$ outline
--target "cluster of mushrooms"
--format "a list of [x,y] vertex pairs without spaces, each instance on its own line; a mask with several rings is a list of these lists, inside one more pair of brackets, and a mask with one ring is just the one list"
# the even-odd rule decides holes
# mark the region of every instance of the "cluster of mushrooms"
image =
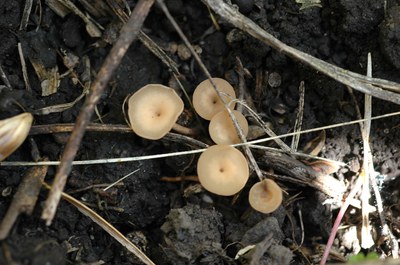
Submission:
[[[249,177],[249,167],[245,156],[237,149],[229,145],[240,143],[241,141],[236,131],[235,127],[223,102],[208,79],[197,86],[193,94],[193,107],[200,117],[209,121],[209,132],[211,139],[217,144],[210,147],[200,155],[197,166],[197,172],[200,183],[208,191],[218,195],[229,196],[236,194],[243,189]],[[150,84],[143,87],[130,97],[128,101],[128,116],[131,128],[139,136],[147,139],[156,140],[166,135],[174,126],[184,108],[184,104],[182,100],[173,89],[159,84]],[[265,213],[274,212],[282,202],[282,190],[273,180],[265,179],[253,185],[249,192],[249,203],[255,210]],[[230,102],[229,107],[246,137],[248,130],[248,124],[246,118],[239,112],[234,110],[236,95],[234,89],[226,80],[219,78],[212,78],[225,102]]]

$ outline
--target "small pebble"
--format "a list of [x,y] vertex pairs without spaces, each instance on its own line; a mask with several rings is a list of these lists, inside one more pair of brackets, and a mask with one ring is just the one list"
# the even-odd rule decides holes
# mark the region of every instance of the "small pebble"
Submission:
[[280,86],[282,81],[281,75],[279,73],[275,72],[274,72],[270,74],[268,78],[268,83],[271,87],[275,88]]
[[12,192],[12,187],[10,186],[7,187],[2,190],[2,196],[5,197],[9,196]]

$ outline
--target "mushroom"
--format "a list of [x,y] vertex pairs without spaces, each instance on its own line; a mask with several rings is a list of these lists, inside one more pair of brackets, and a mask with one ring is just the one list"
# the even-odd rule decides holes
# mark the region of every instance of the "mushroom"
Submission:
[[203,187],[207,190],[218,195],[227,196],[233,195],[241,190],[245,185],[249,177],[249,170],[247,161],[243,154],[238,150],[228,145],[215,145],[210,147],[204,152],[201,155],[198,161],[197,168],[198,178]]
[[[213,116],[224,109],[225,109],[224,103],[223,103],[212,85],[208,79],[200,83],[196,88],[193,94],[193,106],[197,113],[203,118],[207,120],[211,120]],[[212,78],[213,82],[214,82],[218,89],[222,94],[222,98],[227,102],[231,101],[232,99],[236,99],[236,95],[234,90],[232,86],[225,80],[220,78]],[[230,108],[233,110],[236,104],[230,104]]]
[[[237,133],[236,129],[230,116],[227,110],[223,110],[215,115],[211,120],[209,126],[209,133],[213,141],[217,144],[236,144],[241,142],[241,140]],[[233,114],[236,118],[240,127],[241,127],[244,135],[246,137],[248,133],[248,123],[246,119],[239,111],[233,110]]]
[[252,208],[260,212],[265,213],[270,213],[274,211],[281,205],[282,201],[282,190],[273,180],[269,179],[264,179],[264,180],[253,185],[249,192],[249,202]]
[[140,89],[129,98],[128,103],[128,115],[131,128],[136,134],[144,138],[154,140],[160,139],[170,131],[183,110],[184,104],[182,100],[173,89],[159,84],[148,84]]
[[32,114],[28,113],[23,113],[7,119],[5,119],[0,121],[0,162],[6,158],[11,154],[23,143],[27,136],[30,130],[32,124],[33,118]]

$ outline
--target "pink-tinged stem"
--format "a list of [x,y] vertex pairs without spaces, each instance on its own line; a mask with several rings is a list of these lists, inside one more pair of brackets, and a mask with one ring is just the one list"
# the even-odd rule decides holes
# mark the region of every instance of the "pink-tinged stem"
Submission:
[[351,201],[356,194],[360,189],[362,185],[362,177],[358,177],[354,187],[350,192],[348,196],[341,207],[339,212],[336,218],[333,226],[325,249],[322,258],[320,262],[320,265],[325,265],[331,249],[338,230],[339,226],[346,211]]

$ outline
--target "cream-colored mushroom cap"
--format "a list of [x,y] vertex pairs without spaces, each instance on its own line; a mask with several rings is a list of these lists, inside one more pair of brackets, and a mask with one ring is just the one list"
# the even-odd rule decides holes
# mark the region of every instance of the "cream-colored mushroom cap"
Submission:
[[229,196],[233,195],[241,190],[245,185],[249,177],[249,170],[247,161],[243,154],[238,150],[228,145],[215,145],[210,147],[204,152],[201,155],[198,161],[197,170],[199,180],[203,187],[207,190],[218,195]]
[[282,194],[282,190],[274,181],[269,179],[266,179],[253,185],[249,192],[249,202],[252,208],[260,212],[265,213],[270,213],[274,211],[281,205],[283,196]]
[[149,84],[140,89],[129,98],[128,103],[128,114],[130,125],[134,132],[138,135],[144,138],[154,140],[160,139],[169,132],[182,112],[184,107],[184,104],[182,100],[173,89],[159,84]]
[[5,119],[0,121],[0,162],[6,158],[16,150],[24,141],[28,135],[32,124],[33,118],[32,114],[28,113],[23,113],[7,119]]
[[[240,138],[237,133],[236,129],[230,116],[227,110],[225,109],[215,115],[211,120],[209,126],[209,133],[213,141],[217,144],[236,144],[242,142]],[[248,133],[248,123],[246,119],[240,112],[233,110],[233,114],[236,118],[240,127],[241,127],[244,135],[246,137]]]
[[[203,118],[207,120],[211,120],[213,116],[224,109],[225,107],[214,88],[208,79],[200,83],[196,88],[193,94],[193,105],[197,113]],[[223,99],[228,103],[233,99],[236,99],[236,95],[234,90],[232,86],[225,80],[220,78],[211,78],[217,87],[222,94]],[[231,104],[230,108],[234,110],[235,104]]]

